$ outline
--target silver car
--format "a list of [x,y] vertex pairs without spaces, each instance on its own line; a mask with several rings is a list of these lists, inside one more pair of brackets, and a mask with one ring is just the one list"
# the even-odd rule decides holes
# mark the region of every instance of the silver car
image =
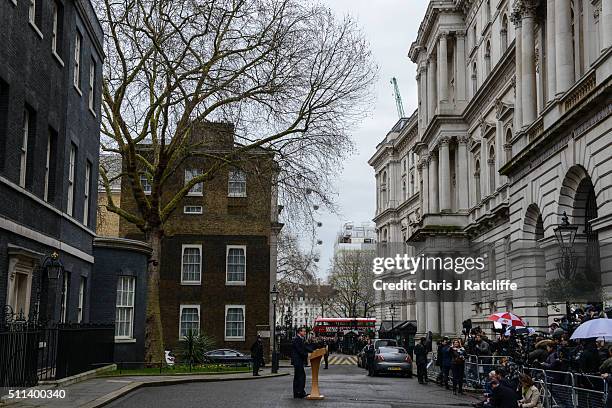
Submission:
[[413,373],[412,368],[412,362],[411,358],[404,348],[400,347],[395,347],[388,346],[384,347],[379,347],[376,351],[374,361],[374,376],[383,373],[394,373],[411,378]]

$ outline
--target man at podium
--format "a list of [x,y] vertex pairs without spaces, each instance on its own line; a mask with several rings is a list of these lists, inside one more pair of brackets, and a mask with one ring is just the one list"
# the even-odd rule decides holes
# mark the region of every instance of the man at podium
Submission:
[[308,352],[312,351],[306,345],[305,340],[306,332],[305,328],[302,327],[298,329],[297,333],[292,342],[292,347],[291,362],[294,367],[293,392],[293,398],[302,398],[306,397],[305,386],[306,379],[304,367],[308,359]]

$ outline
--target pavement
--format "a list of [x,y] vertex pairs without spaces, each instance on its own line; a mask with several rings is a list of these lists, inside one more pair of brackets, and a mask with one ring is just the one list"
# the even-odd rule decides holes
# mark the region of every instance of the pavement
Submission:
[[[207,383],[193,383],[159,387],[150,387],[137,390],[105,406],[109,408],[202,408],[264,407],[279,408],[304,407],[355,408],[444,408],[469,407],[476,399],[472,395],[454,396],[451,391],[446,390],[434,384],[420,385],[415,378],[411,379],[394,376],[368,377],[365,371],[354,365],[334,364],[320,371],[319,380],[321,394],[325,396],[325,400],[313,401],[292,398],[292,370],[284,368],[282,372],[289,372],[288,376],[248,381]],[[307,381],[306,390],[310,389],[310,369],[306,368]]]
[[[100,377],[58,388],[44,387],[37,387],[38,389],[59,390],[65,390],[65,398],[41,399],[31,399],[9,400],[4,404],[0,404],[0,408],[29,407],[70,408],[95,408],[103,406],[116,399],[140,389],[154,386],[158,389],[164,389],[163,385],[173,387],[179,384],[199,382],[200,383],[206,382],[215,383],[251,380],[254,384],[262,379],[287,375],[287,373],[271,374],[268,368],[261,373],[260,377],[253,377],[251,373],[180,375],[172,376],[134,376]],[[139,407],[138,404],[131,407]]]

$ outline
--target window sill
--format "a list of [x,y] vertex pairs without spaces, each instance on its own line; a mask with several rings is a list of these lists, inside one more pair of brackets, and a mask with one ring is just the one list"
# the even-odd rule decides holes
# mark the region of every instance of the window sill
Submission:
[[31,21],[29,21],[29,24],[36,33],[40,38],[41,39],[43,39],[44,38],[42,33],[38,27],[37,28],[36,24]]
[[132,343],[136,343],[136,339],[134,338],[115,338],[114,343]]
[[80,89],[80,88],[73,84],[74,89],[76,90],[80,97],[81,96],[82,98],[83,94],[81,90]]
[[194,282],[185,281],[181,281],[181,285],[188,286],[197,286],[201,285],[201,282],[197,282],[193,281]]
[[225,337],[224,340],[227,341],[239,342],[243,342],[245,341],[245,337]]
[[203,197],[203,193],[194,193],[190,192],[186,194],[188,195],[186,196],[193,197]]
[[247,196],[246,194],[240,195],[232,194],[228,194],[228,197],[231,198],[246,198]]
[[234,282],[226,281],[226,286],[246,286],[246,281]]
[[62,68],[66,65],[64,63],[60,56],[55,52],[57,51],[52,51],[52,54],[53,56]]

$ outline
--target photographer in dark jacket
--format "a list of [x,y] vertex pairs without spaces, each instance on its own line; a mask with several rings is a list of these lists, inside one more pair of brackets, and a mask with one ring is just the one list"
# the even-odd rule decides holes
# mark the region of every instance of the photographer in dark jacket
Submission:
[[425,384],[428,382],[427,375],[427,357],[426,338],[421,336],[420,342],[414,347],[415,360],[417,367],[417,374],[418,380],[420,384]]

